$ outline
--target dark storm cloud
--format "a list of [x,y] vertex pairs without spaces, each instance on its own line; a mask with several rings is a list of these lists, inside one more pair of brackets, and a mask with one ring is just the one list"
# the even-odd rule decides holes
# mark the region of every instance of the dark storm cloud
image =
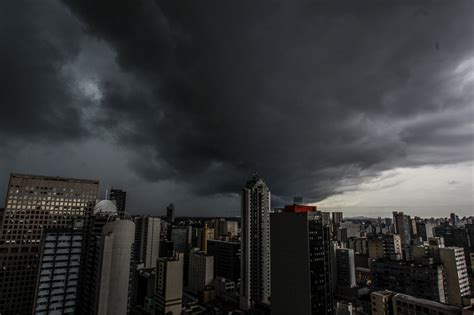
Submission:
[[[111,135],[116,142],[136,153],[130,164],[143,178],[151,181],[176,180],[200,194],[233,193],[254,170],[264,176],[278,199],[300,194],[317,201],[382,171],[396,167],[458,162],[472,159],[472,76],[474,52],[473,2],[469,1],[432,2],[402,1],[388,3],[379,1],[234,1],[64,0],[63,2],[82,23],[86,33],[113,48],[120,73],[97,70],[97,85],[101,94],[94,116],[88,119],[99,133]],[[77,51],[74,39],[82,36],[73,26],[69,35],[67,17],[55,12],[41,14],[57,17],[38,22],[47,26],[59,22],[61,32],[52,35],[51,53],[38,44],[26,57],[35,88],[29,96],[43,95],[41,87],[58,90],[57,98],[41,101],[42,112],[50,110],[58,116],[53,131],[64,130],[63,135],[73,137],[89,131],[76,105],[85,101],[71,100],[55,66],[74,58]],[[34,70],[37,60],[50,61],[51,76],[41,77],[45,71]],[[32,115],[32,130],[21,130],[27,137],[46,121]],[[32,100],[24,100],[19,97],[8,102],[31,109]],[[24,23],[31,28],[34,39],[43,39],[34,26]],[[5,129],[12,134],[20,133],[13,128]]]
[[0,143],[5,145],[8,140],[26,139],[31,140],[51,140],[79,138],[86,133],[81,124],[81,115],[75,95],[69,85],[68,79],[62,71],[63,65],[78,52],[82,31],[72,15],[60,3],[51,1],[7,1],[0,3],[0,36],[1,40],[0,49]]

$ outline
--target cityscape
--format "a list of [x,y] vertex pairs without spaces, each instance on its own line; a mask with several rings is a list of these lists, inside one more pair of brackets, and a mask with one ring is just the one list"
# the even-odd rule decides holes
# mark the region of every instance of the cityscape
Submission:
[[99,182],[95,180],[11,173],[9,178],[5,206],[1,211],[0,248],[0,314],[351,314],[453,314],[465,315],[474,313],[474,216],[460,218],[455,212],[440,218],[422,218],[401,212],[393,212],[392,216],[373,218],[346,218],[342,212],[320,212],[316,205],[306,205],[303,197],[294,197],[292,203],[281,208],[272,208],[270,188],[262,177],[254,174],[243,186],[241,192],[241,216],[232,218],[177,217],[174,203],[167,205],[161,216],[131,215],[127,212],[127,191],[115,188],[107,189],[104,199],[99,197]]
[[474,0],[0,0],[0,315],[474,315]]

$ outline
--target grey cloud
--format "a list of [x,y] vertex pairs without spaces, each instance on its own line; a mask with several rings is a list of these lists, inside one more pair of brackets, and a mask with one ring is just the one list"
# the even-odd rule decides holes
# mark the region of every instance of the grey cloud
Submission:
[[[87,35],[109,47],[105,59],[102,51],[77,46],[61,58],[46,56],[62,62],[69,60],[69,70],[79,75],[96,70],[96,82],[102,97],[94,109],[94,115],[85,119],[65,96],[62,108],[52,103],[53,113],[76,115],[75,124],[68,124],[64,137],[73,137],[86,131],[108,138],[133,153],[128,165],[144,180],[157,182],[171,180],[186,186],[196,194],[225,196],[237,192],[250,173],[257,172],[266,178],[279,203],[294,195],[305,195],[309,201],[317,201],[345,189],[384,170],[402,166],[454,163],[472,159],[472,133],[466,117],[473,114],[472,93],[466,76],[470,69],[456,72],[460,64],[474,56],[474,32],[473,5],[471,1],[435,2],[400,1],[390,4],[378,1],[349,2],[305,1],[273,1],[255,2],[119,0],[64,0],[63,2],[81,22]],[[97,65],[86,71],[77,60],[83,53]],[[101,62],[109,64],[112,58],[114,66],[102,67]],[[67,119],[59,116],[57,128]],[[79,38],[86,35],[80,33],[69,37]]]

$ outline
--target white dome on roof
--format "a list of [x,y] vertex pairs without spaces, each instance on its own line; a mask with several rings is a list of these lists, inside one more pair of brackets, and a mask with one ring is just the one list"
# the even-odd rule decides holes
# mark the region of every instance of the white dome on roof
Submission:
[[117,208],[114,201],[108,200],[102,200],[97,202],[94,208],[93,214],[117,214]]

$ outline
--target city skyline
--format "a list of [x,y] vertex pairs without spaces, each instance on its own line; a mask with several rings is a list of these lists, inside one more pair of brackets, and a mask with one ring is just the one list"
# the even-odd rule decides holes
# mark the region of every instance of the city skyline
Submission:
[[360,2],[299,1],[290,3],[242,1],[237,3],[142,1],[107,1],[51,0],[33,4],[26,1],[5,1],[0,4],[0,33],[2,37],[0,65],[4,80],[0,87],[0,199],[4,197],[10,172],[97,179],[102,186],[126,190],[130,212],[160,215],[168,203],[175,203],[177,215],[238,216],[240,184],[257,171],[271,186],[274,206],[285,205],[295,196],[304,196],[306,201],[328,209],[344,209],[348,216],[390,216],[383,207],[431,217],[451,212],[467,215],[474,212],[474,135],[472,121],[474,114],[474,35],[473,2],[467,0],[428,2],[399,1],[392,3],[368,0]]

